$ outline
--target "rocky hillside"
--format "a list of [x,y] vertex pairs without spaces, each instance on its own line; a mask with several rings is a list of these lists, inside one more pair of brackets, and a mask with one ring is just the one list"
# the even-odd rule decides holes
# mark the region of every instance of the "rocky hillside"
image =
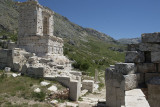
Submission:
[[141,42],[141,38],[131,38],[129,39],[119,39],[118,42],[122,44],[137,44]]
[[[55,13],[54,17],[55,25],[54,30],[54,35],[63,38],[65,42],[64,51],[65,55],[67,55],[74,62],[73,66],[78,69],[88,72],[92,74],[96,68],[103,70],[110,64],[113,64],[118,61],[123,61],[124,57],[123,50],[124,47],[120,45],[116,45],[119,43],[111,37],[103,33],[102,33],[90,28],[84,28],[80,26],[69,21],[66,17],[62,16],[57,13]],[[7,35],[11,36],[15,41],[17,36],[18,35],[13,35],[10,33],[14,32],[12,31],[17,32],[18,24],[18,15],[17,6],[16,6],[14,1],[12,0],[1,0],[0,3],[0,31],[1,29],[0,35]]]
[[5,30],[10,31],[14,32],[12,31],[17,31],[18,19],[17,21],[18,15],[18,13],[15,9],[15,5],[14,5],[15,3],[11,0],[0,0],[0,30]]

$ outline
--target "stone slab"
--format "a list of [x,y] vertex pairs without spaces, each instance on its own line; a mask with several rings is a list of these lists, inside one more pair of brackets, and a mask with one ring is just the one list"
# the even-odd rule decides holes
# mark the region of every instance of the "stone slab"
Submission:
[[145,61],[144,54],[143,52],[133,51],[128,51],[126,52],[125,61],[127,63],[135,63],[144,62]]
[[160,43],[160,32],[156,32],[154,33],[145,33],[141,35],[142,41],[144,43]]
[[155,72],[157,71],[156,64],[152,63],[140,63],[136,65],[137,67],[137,71],[138,73],[142,73]]
[[134,90],[126,91],[125,102],[125,107],[150,107],[150,106],[143,93],[140,89],[132,89]]
[[160,52],[151,52],[151,62],[156,63],[160,63],[160,58],[159,55],[160,57]]
[[132,74],[135,73],[136,69],[135,64],[133,63],[117,63],[116,65],[115,63],[115,68],[116,72],[120,73],[124,75]]
[[160,49],[160,44],[156,44],[146,43],[140,43],[139,46],[139,50],[144,52],[145,51],[152,51],[150,52],[154,51],[152,52],[158,52]]

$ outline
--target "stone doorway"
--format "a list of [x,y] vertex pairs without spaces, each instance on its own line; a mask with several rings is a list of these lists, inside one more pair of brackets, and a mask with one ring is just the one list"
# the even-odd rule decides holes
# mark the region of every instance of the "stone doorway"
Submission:
[[43,35],[49,35],[49,18],[48,17],[44,17],[43,20]]

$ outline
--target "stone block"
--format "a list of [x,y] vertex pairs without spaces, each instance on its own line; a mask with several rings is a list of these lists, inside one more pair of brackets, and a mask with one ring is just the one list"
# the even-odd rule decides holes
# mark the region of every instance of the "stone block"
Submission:
[[160,57],[160,52],[151,52],[151,62],[158,63],[160,63],[160,58],[159,55]]
[[107,68],[105,74],[105,79],[106,87],[111,87],[109,86],[118,87],[124,87],[124,78],[123,74],[116,72],[115,69],[111,68]]
[[160,100],[159,102],[160,96],[160,77],[156,77],[151,80],[150,81],[148,84],[148,100],[151,107],[160,107]]
[[139,46],[139,50],[144,52],[145,51],[152,51],[150,52],[154,51],[152,52],[158,52],[160,49],[160,44],[156,44],[146,43],[140,43]]
[[44,73],[45,69],[42,67],[37,67],[39,68],[35,67],[28,67],[26,74],[30,76],[41,77],[45,76],[44,75]]
[[68,76],[64,77],[56,77],[55,80],[59,82],[65,86],[69,88],[69,96],[71,100],[76,101],[77,101],[81,93],[81,77],[76,77],[79,79],[75,80],[71,80],[70,77],[66,77]]
[[144,43],[160,43],[160,32],[156,32],[154,33],[145,33],[141,35],[142,41]]
[[127,51],[139,51],[139,44],[128,44],[127,47]]
[[157,78],[159,77],[160,79],[160,73],[145,73],[145,82],[148,83],[152,80],[152,79]]
[[116,92],[116,88],[114,87],[110,87],[106,86],[106,106],[109,107],[117,107],[117,105],[116,100],[117,102],[116,97],[117,97]]
[[137,64],[137,72],[139,73],[143,73],[154,72],[158,71],[156,69],[156,64],[152,63],[141,63]]
[[92,80],[83,80],[82,83],[82,90],[86,89],[90,92],[93,93],[94,89],[93,91],[94,87],[94,81]]
[[137,77],[138,84],[140,85],[145,83],[145,73],[136,73]]
[[136,69],[135,64],[133,63],[117,63],[115,66],[115,68],[116,72],[120,73],[124,75],[132,74],[135,73]]
[[124,75],[125,81],[125,89],[126,91],[131,90],[137,88],[138,84],[137,75],[135,74],[131,74],[127,75]]
[[126,52],[125,61],[127,63],[135,63],[144,62],[145,61],[144,54],[143,52],[132,51],[128,51]]

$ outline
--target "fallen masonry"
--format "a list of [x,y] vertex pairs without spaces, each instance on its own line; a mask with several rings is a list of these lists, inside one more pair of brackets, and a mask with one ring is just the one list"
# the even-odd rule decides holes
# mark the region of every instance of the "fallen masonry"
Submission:
[[120,106],[129,107],[150,107],[148,106],[155,107],[159,107],[160,105],[159,101],[160,95],[160,57],[159,59],[160,51],[160,32],[155,32],[157,33],[152,33],[142,34],[142,43],[136,44],[132,44],[128,45],[128,51],[126,52],[125,63],[118,63],[106,69],[105,77],[106,87],[106,105],[110,107],[122,107]]
[[[6,68],[5,71],[9,71],[11,70],[7,67],[10,67],[12,71],[15,71],[20,73],[23,74],[34,77],[40,77],[44,78],[48,80],[55,80],[59,82],[65,86],[69,88],[69,96],[71,100],[76,101],[77,101],[81,94],[81,72],[73,71],[72,70],[71,63],[69,59],[63,55],[63,40],[60,38],[53,35],[54,29],[54,17],[53,19],[54,12],[47,8],[40,5],[37,0],[28,0],[28,1],[20,3],[18,3],[19,13],[19,28],[18,39],[17,44],[16,44],[12,42],[7,42],[4,47],[8,49],[0,49],[0,69],[2,69]],[[93,92],[93,85],[94,83],[92,82],[90,87],[86,88],[91,92]]]

